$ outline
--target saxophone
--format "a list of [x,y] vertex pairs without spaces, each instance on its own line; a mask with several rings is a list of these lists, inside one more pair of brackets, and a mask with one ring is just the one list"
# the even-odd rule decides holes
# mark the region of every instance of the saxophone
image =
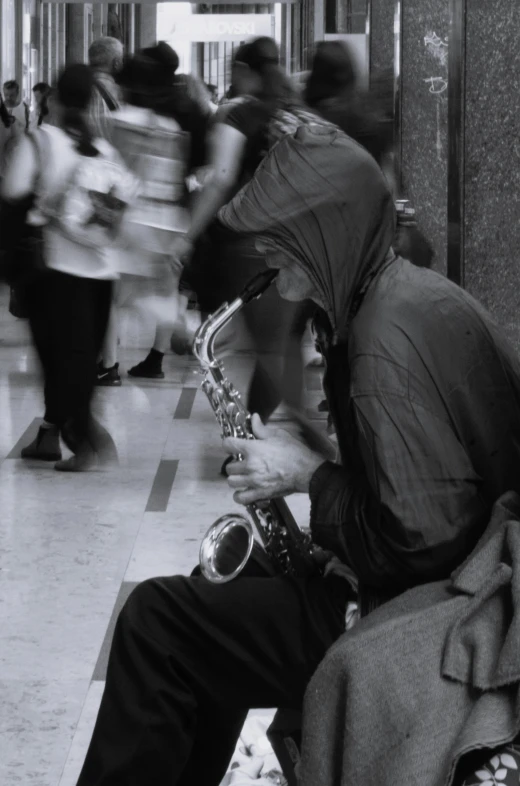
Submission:
[[[256,503],[245,506],[251,520],[239,514],[227,514],[221,517],[210,527],[201,544],[200,551],[200,566],[202,574],[213,583],[222,583],[232,580],[241,572],[248,560],[254,544],[253,522],[261,542],[277,573],[299,576],[311,575],[319,571],[315,554],[318,550],[312,543],[309,535],[300,529],[283,497],[263,503]],[[214,342],[219,332],[243,306],[262,295],[274,280],[278,271],[269,270],[260,274],[251,281],[237,298],[230,303],[225,303],[200,326],[194,338],[193,352],[200,364],[204,379],[201,386],[208,399],[220,426],[223,437],[232,437],[249,440],[255,439],[251,424],[251,416],[243,404],[240,394],[225,376],[222,363],[214,357]],[[240,453],[235,459],[242,460]]]

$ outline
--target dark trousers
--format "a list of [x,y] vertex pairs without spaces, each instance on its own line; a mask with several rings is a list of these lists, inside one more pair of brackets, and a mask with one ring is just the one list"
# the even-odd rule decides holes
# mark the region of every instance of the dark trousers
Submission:
[[94,732],[77,786],[218,786],[224,776],[249,708],[300,708],[307,683],[328,648],[343,633],[348,584],[337,577],[293,579],[268,575],[263,553],[256,552],[240,576],[227,584],[213,585],[201,576],[160,578],[145,581],[132,592],[117,621],[109,661],[106,685]]
[[44,378],[45,420],[63,429],[66,424],[75,441],[81,442],[86,438],[89,426],[91,401],[96,380],[96,366],[107,325],[111,301],[112,282],[78,277],[55,271],[48,270],[26,287],[26,302],[33,339],[42,365]]

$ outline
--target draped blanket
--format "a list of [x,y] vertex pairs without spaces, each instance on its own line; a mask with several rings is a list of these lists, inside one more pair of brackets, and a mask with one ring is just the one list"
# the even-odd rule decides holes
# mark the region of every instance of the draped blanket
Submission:
[[466,562],[447,580],[414,588],[366,617],[332,647],[307,688],[300,786],[447,786],[452,783],[457,763],[466,753],[481,748],[494,749],[515,739],[520,731],[520,497],[511,491],[497,502],[484,537]]

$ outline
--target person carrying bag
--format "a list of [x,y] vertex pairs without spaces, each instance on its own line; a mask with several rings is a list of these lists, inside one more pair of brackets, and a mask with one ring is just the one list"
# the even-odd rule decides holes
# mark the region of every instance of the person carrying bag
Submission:
[[[117,254],[125,213],[139,187],[137,178],[130,172],[117,152],[106,140],[95,137],[88,120],[88,108],[94,87],[94,79],[89,67],[77,64],[67,67],[57,81],[57,126],[42,126],[39,131],[47,146],[45,157],[37,158],[28,137],[22,140],[13,157],[2,185],[4,203],[27,205],[24,234],[32,234],[28,227],[38,227],[43,239],[38,246],[45,261],[44,275],[30,278],[24,288],[28,316],[34,342],[43,368],[44,381],[45,415],[36,439],[22,449],[22,458],[57,462],[55,468],[61,471],[80,471],[114,461],[117,455],[113,441],[91,414],[91,403],[96,377],[97,359],[106,329],[111,301],[113,280],[118,277]],[[9,245],[14,275],[20,280],[22,267],[15,239]],[[74,455],[61,461],[60,436]],[[37,265],[33,256],[30,264]]]

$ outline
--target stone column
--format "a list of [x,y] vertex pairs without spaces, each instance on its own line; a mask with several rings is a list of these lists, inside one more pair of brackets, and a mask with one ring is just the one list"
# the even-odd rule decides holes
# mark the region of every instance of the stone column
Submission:
[[433,245],[435,252],[435,268],[441,272],[446,272],[447,246],[447,182],[448,64],[449,11],[448,0],[439,0],[435,3],[425,0],[402,0],[401,55],[401,89],[400,93],[401,127],[401,146],[400,153],[402,194],[411,201],[416,210],[419,225]]
[[488,308],[520,349],[520,132],[520,4],[505,0],[451,0],[454,18],[460,20],[463,47],[459,48],[458,55],[463,63],[453,63],[453,72],[461,71],[465,78],[459,86],[462,105],[459,120],[460,145],[452,151],[457,156],[462,184],[461,237],[461,260],[463,285]]
[[52,84],[57,77],[59,69],[59,16],[60,6],[56,4],[49,4],[50,30],[50,38],[49,43],[50,47],[49,60],[50,71],[49,76]]
[[67,63],[82,63],[86,62],[85,39],[85,10],[83,4],[71,4],[68,6],[67,31]]
[[41,21],[41,75],[42,81],[49,83],[51,79],[52,67],[51,31],[52,13],[52,7],[48,3],[42,4]]
[[143,48],[151,46],[155,44],[158,38],[157,31],[157,4],[141,4],[137,6],[137,31],[136,44],[139,48]]
[[58,4],[56,8],[56,14],[55,21],[57,32],[57,37],[55,63],[55,70],[52,76],[56,80],[57,75],[66,63],[67,47],[67,10],[64,5]]
[[101,3],[95,3],[93,6],[93,40],[96,40],[104,36],[104,21],[106,14],[106,10],[105,6]]
[[370,32],[369,36],[370,60],[370,76],[378,76],[382,74],[394,73],[394,52],[395,46],[394,27],[395,3],[390,0],[370,0],[369,15]]

